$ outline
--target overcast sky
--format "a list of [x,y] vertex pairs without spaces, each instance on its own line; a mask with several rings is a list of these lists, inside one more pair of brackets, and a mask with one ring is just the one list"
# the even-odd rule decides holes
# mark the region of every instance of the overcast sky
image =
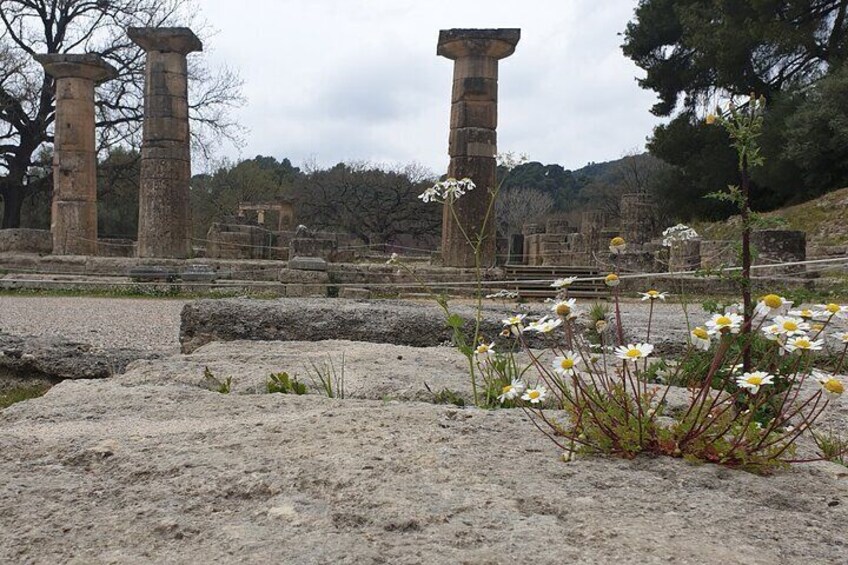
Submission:
[[419,162],[439,174],[446,169],[452,62],[435,54],[439,29],[519,27],[523,35],[514,55],[500,62],[498,151],[528,152],[532,160],[578,168],[588,163],[616,159],[633,150],[641,150],[657,119],[648,112],[656,97],[638,87],[635,79],[642,72],[620,53],[621,33],[630,19],[638,0],[268,0],[202,0],[203,15],[217,31],[205,44],[213,65],[225,64],[241,72],[248,103],[238,114],[249,132],[242,152],[230,150],[227,156],[248,158],[258,154],[291,159],[297,166],[310,158],[325,166],[342,161],[365,160],[390,164]]

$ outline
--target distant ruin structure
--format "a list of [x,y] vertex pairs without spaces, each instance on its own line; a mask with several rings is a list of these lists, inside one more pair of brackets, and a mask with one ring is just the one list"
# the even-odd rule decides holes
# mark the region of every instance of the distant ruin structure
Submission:
[[[462,224],[461,229],[448,208],[444,210],[442,241],[442,260],[446,267],[473,267],[475,263],[474,251],[463,235],[462,230],[473,238],[479,234],[487,211],[490,196],[489,191],[495,188],[496,182],[498,71],[498,61],[513,54],[520,37],[520,29],[452,29],[440,31],[437,54],[454,61],[449,146],[450,164],[447,176],[459,179],[470,178],[478,187],[455,202],[456,216]],[[496,230],[494,218],[489,218],[485,230],[481,254],[482,264],[487,267],[496,263]]]
[[54,133],[53,176],[54,187],[51,213],[52,253],[56,255],[95,255],[97,251],[97,161],[95,143],[95,106],[94,91],[95,85],[115,77],[118,72],[99,56],[92,54],[45,54],[34,57],[55,80],[56,100],[56,113]]
[[147,57],[145,74],[143,139],[141,155],[138,238],[138,256],[144,258],[150,257],[184,259],[191,255],[191,218],[189,185],[191,176],[189,125],[187,90],[187,53],[202,51],[202,42],[189,28],[129,28],[127,32],[131,40],[145,50]]

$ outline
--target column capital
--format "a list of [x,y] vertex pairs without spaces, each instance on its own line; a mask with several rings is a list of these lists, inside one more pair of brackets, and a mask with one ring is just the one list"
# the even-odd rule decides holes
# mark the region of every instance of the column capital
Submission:
[[129,38],[135,43],[147,51],[173,52],[185,55],[189,53],[203,50],[202,42],[191,29],[184,27],[131,27],[126,30]]
[[476,56],[489,57],[495,59],[500,59],[508,57],[513,53],[520,38],[520,28],[501,28],[499,29],[452,29],[440,31],[437,50],[437,54],[453,60],[465,57]]
[[43,66],[46,72],[55,78],[83,78],[91,80],[97,84],[117,77],[118,73],[115,68],[98,55],[94,54],[38,54],[33,57]]

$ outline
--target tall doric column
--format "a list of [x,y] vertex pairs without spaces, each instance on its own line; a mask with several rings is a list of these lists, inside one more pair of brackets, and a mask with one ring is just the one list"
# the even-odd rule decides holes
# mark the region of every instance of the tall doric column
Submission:
[[[459,179],[467,177],[472,179],[477,188],[458,199],[455,205],[456,214],[467,234],[472,238],[479,234],[486,214],[491,191],[496,187],[496,141],[498,74],[498,61],[512,54],[520,38],[520,29],[454,29],[440,31],[437,54],[455,61],[453,81],[449,147],[450,163],[448,176]],[[446,206],[443,219],[442,252],[445,267],[474,267],[474,254],[449,210]],[[483,267],[496,263],[495,218],[490,217],[485,229],[481,258]]]
[[97,187],[95,137],[95,115],[94,88],[96,84],[115,77],[118,72],[97,55],[91,54],[43,54],[35,57],[49,75],[55,77],[56,101],[56,113],[54,131],[53,181],[54,185],[51,220],[51,229],[53,240],[53,255],[95,255],[97,247]]
[[189,28],[128,28],[128,34],[131,40],[147,51],[145,81],[143,139],[140,175],[138,257],[185,258],[190,257],[191,239],[190,180],[191,176],[187,86],[187,53],[202,51],[202,43]]

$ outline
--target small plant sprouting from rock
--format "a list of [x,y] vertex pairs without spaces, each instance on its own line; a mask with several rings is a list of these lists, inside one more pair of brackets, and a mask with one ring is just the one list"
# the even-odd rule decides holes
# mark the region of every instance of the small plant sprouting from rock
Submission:
[[281,373],[271,374],[267,383],[267,389],[268,393],[275,393],[288,394],[303,395],[307,393],[307,388],[305,384],[301,383],[295,378],[291,377],[287,372],[279,372]]
[[448,388],[444,388],[440,391],[434,392],[429,385],[425,381],[424,385],[427,391],[432,395],[434,404],[454,405],[460,407],[464,407],[466,403],[461,394]]
[[848,438],[842,436],[831,428],[823,430],[811,432],[816,445],[822,458],[829,461],[848,467]]
[[344,353],[342,353],[339,369],[337,370],[335,364],[330,356],[319,362],[310,359],[311,369],[307,369],[309,377],[312,382],[314,387],[324,392],[328,398],[345,399],[345,362]]
[[232,387],[232,377],[227,377],[222,380],[215,376],[208,366],[204,368],[204,380],[208,389],[223,394],[230,394]]

